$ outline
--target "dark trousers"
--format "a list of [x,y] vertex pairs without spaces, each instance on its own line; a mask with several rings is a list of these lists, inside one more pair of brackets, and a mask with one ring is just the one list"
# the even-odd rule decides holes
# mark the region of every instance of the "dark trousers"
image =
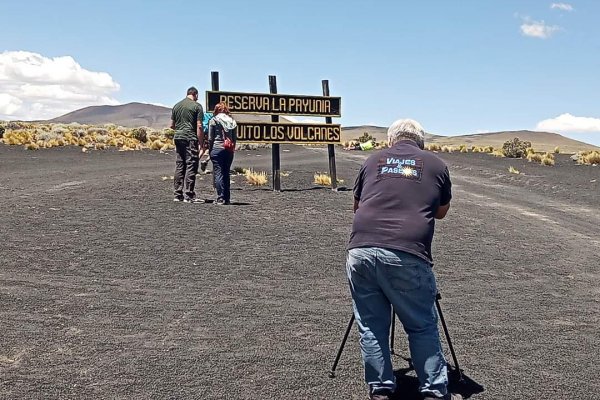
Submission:
[[175,197],[180,199],[184,198],[191,199],[195,197],[195,187],[196,175],[198,171],[199,161],[199,155],[198,140],[175,139],[176,157],[176,166],[174,180],[174,193]]
[[214,183],[218,198],[216,199],[221,201],[230,202],[230,170],[234,156],[233,152],[223,149],[213,149],[210,153],[210,157],[213,164]]

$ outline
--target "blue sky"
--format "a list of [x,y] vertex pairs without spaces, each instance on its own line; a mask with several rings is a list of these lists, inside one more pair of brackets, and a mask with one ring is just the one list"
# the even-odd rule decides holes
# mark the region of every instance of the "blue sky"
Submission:
[[193,84],[203,91],[210,88],[210,71],[219,70],[222,90],[268,92],[268,75],[276,74],[280,93],[320,95],[322,79],[330,79],[331,95],[342,96],[342,118],[336,120],[344,125],[373,124],[386,127],[397,118],[417,118],[429,132],[448,135],[504,130],[535,129],[554,131],[600,145],[600,1],[491,0],[381,1],[330,0],[282,1],[269,0],[216,2],[196,1],[108,0],[0,1],[2,20],[0,43],[0,119],[21,118],[25,119],[48,118],[88,105],[125,103],[135,101],[171,105],[184,96],[186,88]]

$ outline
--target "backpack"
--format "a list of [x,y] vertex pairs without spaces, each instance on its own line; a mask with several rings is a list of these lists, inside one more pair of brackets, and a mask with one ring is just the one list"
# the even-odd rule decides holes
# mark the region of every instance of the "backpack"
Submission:
[[205,134],[208,134],[209,126],[209,122],[211,118],[212,120],[213,114],[214,113],[209,112],[205,112],[203,116],[202,126]]

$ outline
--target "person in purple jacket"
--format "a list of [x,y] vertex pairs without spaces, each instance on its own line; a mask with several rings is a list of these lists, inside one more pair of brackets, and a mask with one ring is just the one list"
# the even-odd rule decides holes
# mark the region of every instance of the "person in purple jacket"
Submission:
[[450,207],[451,183],[448,169],[444,162],[432,153],[424,150],[424,130],[418,122],[408,119],[395,121],[388,129],[388,148],[371,155],[361,167],[354,186],[354,218],[349,242],[346,266],[355,315],[360,334],[360,343],[370,397],[374,400],[389,400],[396,388],[388,339],[390,331],[392,306],[407,333],[412,362],[420,383],[419,390],[425,399],[462,399],[461,395],[448,393],[447,365],[440,343],[435,305],[437,290],[432,267],[431,245],[434,232],[435,220],[444,218]]

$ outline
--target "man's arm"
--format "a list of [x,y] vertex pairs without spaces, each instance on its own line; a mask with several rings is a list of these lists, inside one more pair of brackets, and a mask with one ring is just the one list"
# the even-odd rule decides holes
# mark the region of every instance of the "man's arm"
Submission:
[[446,203],[448,204],[439,207],[436,213],[435,218],[436,219],[443,219],[446,215],[450,207],[450,203]]
[[435,215],[435,219],[443,219],[446,215],[450,207],[450,202],[452,198],[452,189],[451,191],[452,184],[450,178],[449,172],[447,166],[444,170],[442,177],[443,181],[441,189],[440,205]]
[[201,105],[197,105],[199,106],[197,121],[197,136],[200,149],[202,149],[205,147],[204,145],[205,133],[204,135],[203,124],[204,114],[203,109]]
[[360,200],[355,198],[354,201],[354,205],[353,210],[355,214],[359,207],[359,204]]
[[172,118],[170,124],[170,129],[175,129],[175,122]]

